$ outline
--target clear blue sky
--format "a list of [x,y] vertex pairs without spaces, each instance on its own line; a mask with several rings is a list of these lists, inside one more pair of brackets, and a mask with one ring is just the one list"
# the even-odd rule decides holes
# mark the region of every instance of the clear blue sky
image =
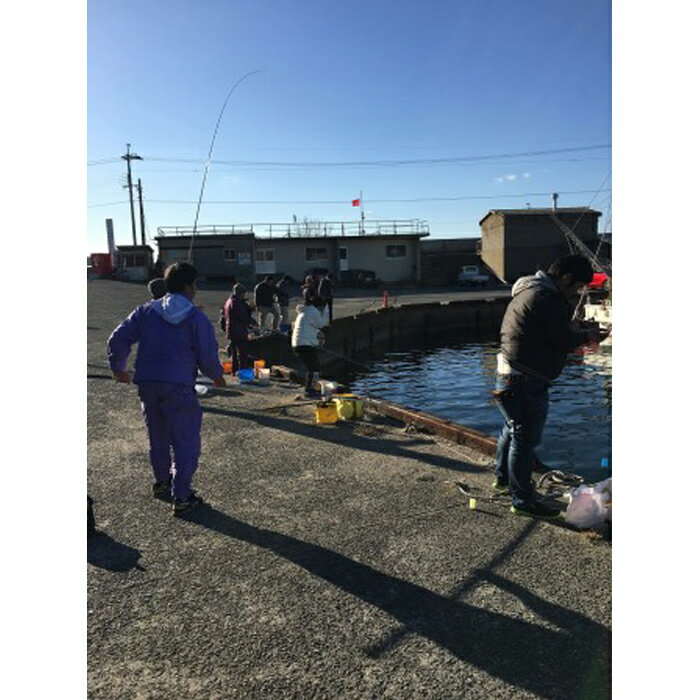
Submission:
[[[360,212],[350,204],[363,191],[366,218],[424,219],[435,237],[478,236],[478,222],[489,209],[548,205],[550,192],[560,192],[559,206],[593,206],[603,212],[600,227],[611,228],[611,148],[588,148],[611,144],[611,9],[609,0],[443,0],[437,3],[392,0],[344,2],[278,0],[149,0],[88,0],[88,151],[87,252],[106,251],[105,218],[114,219],[117,244],[132,242],[124,160],[127,142],[145,160],[133,162],[133,176],[142,179],[148,234],[154,237],[158,226],[192,226],[214,125],[231,86],[247,72],[260,69],[236,88],[222,117],[212,161],[249,161],[254,165],[211,164],[198,225],[290,221],[293,217],[327,220],[354,220]],[[566,149],[559,153],[433,164],[341,166],[341,162],[470,158]],[[325,163],[315,166],[259,165],[269,163]]]

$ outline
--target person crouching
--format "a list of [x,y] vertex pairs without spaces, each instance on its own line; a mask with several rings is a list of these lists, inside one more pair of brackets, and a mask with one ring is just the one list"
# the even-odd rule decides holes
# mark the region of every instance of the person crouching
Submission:
[[321,298],[315,295],[308,297],[305,303],[297,306],[297,315],[293,328],[291,342],[293,350],[299,357],[304,364],[307,370],[305,386],[305,396],[312,397],[319,395],[314,390],[314,384],[319,377],[320,363],[317,350],[323,338],[322,329],[329,324],[327,307]]

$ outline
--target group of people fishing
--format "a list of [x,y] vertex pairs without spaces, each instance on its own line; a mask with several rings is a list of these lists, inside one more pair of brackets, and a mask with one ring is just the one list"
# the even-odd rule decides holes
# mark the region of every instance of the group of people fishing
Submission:
[[[197,271],[190,263],[177,262],[166,269],[163,280],[151,282],[152,300],[134,310],[110,335],[107,351],[111,369],[116,381],[137,384],[150,444],[150,460],[154,476],[153,497],[172,499],[174,515],[182,515],[203,502],[191,485],[201,449],[200,438],[202,412],[194,387],[197,371],[210,378],[216,386],[226,386],[213,325],[202,311],[192,303],[196,292]],[[547,270],[517,280],[512,289],[512,299],[502,320],[495,398],[506,420],[498,440],[493,489],[510,492],[513,513],[538,518],[555,518],[559,512],[542,503],[531,477],[547,415],[550,386],[563,370],[568,353],[584,343],[601,341],[608,334],[595,323],[572,320],[572,311],[583,288],[592,281],[593,270],[587,258],[570,254],[554,261]],[[255,287],[254,298],[257,320],[246,300],[246,286],[236,282],[221,314],[221,324],[229,343],[233,372],[252,364],[248,346],[250,329],[264,326],[268,315],[273,314],[273,331],[288,314],[290,278],[286,275],[276,283],[268,276]],[[320,366],[318,349],[332,317],[333,278],[328,274],[320,280],[306,278],[291,335],[292,347],[307,369],[305,393],[312,397]],[[133,378],[125,368],[132,344],[139,343]]]

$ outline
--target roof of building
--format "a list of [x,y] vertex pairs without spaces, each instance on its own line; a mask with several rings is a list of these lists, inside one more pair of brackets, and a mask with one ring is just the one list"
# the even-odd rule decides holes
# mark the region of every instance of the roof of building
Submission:
[[[282,244],[297,242],[314,242],[320,244],[330,241],[334,241],[376,239],[384,240],[390,244],[392,240],[411,238],[425,238],[431,234],[425,232],[397,232],[396,234],[390,233],[376,234],[376,233],[336,235],[332,234],[317,236],[312,235],[306,236],[274,236],[270,237],[247,234],[196,234],[194,246],[198,241],[204,243],[214,243],[221,244],[224,240],[228,242],[239,239],[254,239],[255,244],[277,243]],[[179,247],[183,244],[190,246],[191,236],[162,235],[154,237],[159,246],[172,247]]]
[[141,252],[148,251],[153,252],[152,247],[148,245],[117,245],[116,250],[120,252]]
[[569,207],[571,208],[558,207],[554,210],[551,206],[546,208],[507,209],[492,209],[478,222],[480,224],[491,215],[504,215],[508,216],[515,215],[548,215],[557,213],[570,214],[593,214],[600,217],[602,213],[589,207]]

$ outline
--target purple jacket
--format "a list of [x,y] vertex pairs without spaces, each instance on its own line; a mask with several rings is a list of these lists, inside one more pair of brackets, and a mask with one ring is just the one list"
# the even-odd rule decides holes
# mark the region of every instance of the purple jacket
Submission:
[[150,381],[194,385],[198,370],[213,380],[222,378],[223,372],[218,355],[218,349],[214,329],[206,315],[181,294],[168,294],[161,299],[151,301],[137,308],[112,332],[107,345],[110,366],[113,371],[125,371],[132,344],[139,343],[133,380],[136,384]]

